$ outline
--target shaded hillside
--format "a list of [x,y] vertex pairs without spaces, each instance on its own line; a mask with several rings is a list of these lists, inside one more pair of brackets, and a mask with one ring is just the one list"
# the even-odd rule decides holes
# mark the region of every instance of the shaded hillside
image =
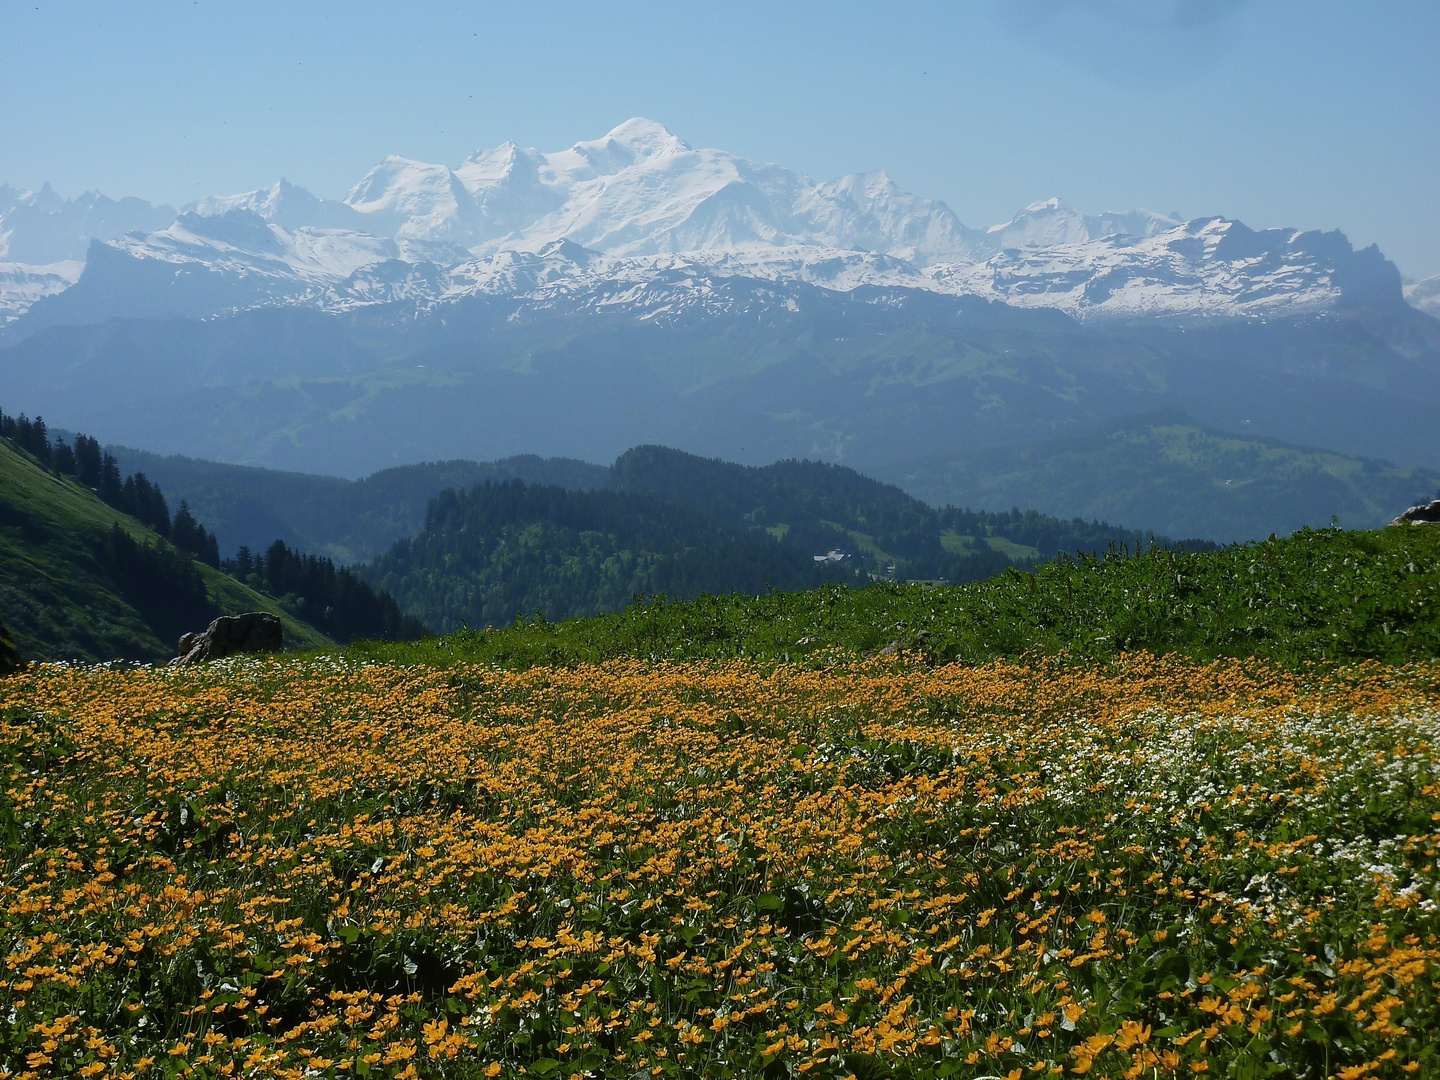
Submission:
[[882,470],[883,476],[932,503],[951,502],[997,509],[1011,504],[1042,506],[1055,513],[1135,522],[1169,534],[1206,536],[1225,541],[1254,539],[1329,524],[1333,516],[1346,528],[1373,528],[1388,523],[1398,512],[1440,490],[1440,471],[1404,468],[1268,439],[1204,429],[1180,413],[1164,413],[1125,421],[1095,433],[1032,445],[989,447],[949,458],[912,461]]
[[988,446],[1038,441],[1161,408],[1184,407],[1200,424],[1237,431],[1247,419],[1259,435],[1412,465],[1440,463],[1440,432],[1433,420],[1440,397],[1440,323],[1412,309],[1283,320],[1084,326],[1054,311],[1029,311],[904,289],[775,287],[728,278],[719,283],[726,311],[675,311],[644,321],[602,305],[537,309],[478,295],[438,313],[389,321],[377,310],[326,315],[289,309],[242,312],[206,321],[115,319],[100,326],[52,328],[0,351],[0,396],[122,443],[199,456],[354,477],[406,461],[492,459],[518,451],[605,461],[640,443],[662,443],[702,454],[756,463],[796,456],[842,461],[870,470],[897,461],[959,457]]
[[612,469],[612,483],[617,489],[642,493],[698,511],[731,528],[762,533],[814,555],[836,548],[848,551],[870,576],[966,581],[986,578],[1010,565],[1049,560],[1062,553],[1103,551],[1113,544],[1173,544],[1169,539],[1095,520],[1064,520],[1031,511],[976,512],[950,507],[938,510],[895,486],[874,480],[846,467],[819,462],[790,460],[753,468],[660,447],[637,447],[618,458]]
[[553,620],[621,609],[636,595],[661,594],[677,598],[714,593],[803,589],[828,580],[864,585],[875,579],[982,580],[1013,566],[1028,567],[1064,552],[1103,551],[1121,543],[1135,549],[1169,541],[1097,522],[1063,521],[1028,512],[978,514],[954,509],[937,511],[903,492],[837,465],[791,461],[751,468],[656,447],[639,447],[622,456],[612,469],[612,488],[582,492],[512,483],[479,485],[468,492],[444,491],[431,503],[422,532],[397,544],[363,572],[369,582],[394,594],[401,605],[436,628],[503,624],[538,611]]
[[333,643],[304,622],[285,613],[279,604],[184,553],[130,516],[112,508],[72,478],[55,475],[5,439],[0,439],[0,621],[9,628],[25,659],[162,660],[173,655],[179,633],[200,628],[217,615],[262,609],[281,615],[290,647],[316,647]]
[[656,594],[685,597],[699,594],[803,589],[825,578],[808,553],[765,537],[737,533],[693,510],[641,494],[608,490],[581,492],[510,482],[478,485],[468,492],[445,491],[430,504],[422,532],[399,542],[366,570],[367,580],[393,594],[404,608],[436,628],[501,625],[537,612],[555,620],[622,609],[634,596]]
[[383,470],[360,480],[251,467],[148,452],[119,446],[109,448],[124,470],[142,470],[176,499],[186,499],[194,514],[219,537],[224,555],[233,556],[242,545],[261,552],[275,540],[344,564],[371,560],[399,539],[420,530],[429,501],[445,488],[468,488],[477,483],[515,479],[576,489],[590,489],[606,485],[608,469],[577,460],[518,456],[492,462],[450,461],[401,466]]

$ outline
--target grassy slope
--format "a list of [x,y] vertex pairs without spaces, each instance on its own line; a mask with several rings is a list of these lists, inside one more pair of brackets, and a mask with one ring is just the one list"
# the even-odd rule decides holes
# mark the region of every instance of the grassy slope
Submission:
[[1369,532],[1305,531],[1285,539],[1197,554],[1158,551],[1139,557],[1047,565],[1035,575],[1013,573],[979,584],[950,587],[887,585],[857,590],[836,587],[756,598],[732,596],[635,606],[615,615],[557,623],[533,622],[498,631],[457,633],[416,643],[356,646],[352,653],[367,658],[438,664],[473,661],[511,666],[594,661],[623,656],[683,659],[746,656],[818,663],[845,660],[897,642],[934,660],[980,661],[1041,650],[1100,660],[1122,651],[1178,652],[1197,658],[1263,656],[1289,665],[1328,658],[1374,658],[1396,663],[1440,656],[1440,527],[1421,526]]
[[1052,514],[1119,521],[1174,536],[1205,536],[1228,542],[1287,534],[1303,526],[1324,527],[1334,514],[1347,529],[1381,527],[1407,506],[1440,488],[1440,472],[1408,469],[1272,440],[1207,430],[1181,417],[1163,415],[1124,422],[1105,432],[1028,446],[992,448],[953,458],[905,463],[887,471],[886,477],[926,501],[998,509],[1013,505],[1034,506]]
[[[174,642],[161,639],[150,621],[122,597],[96,559],[89,545],[117,523],[136,539],[149,542],[159,539],[137,522],[102,503],[94,494],[69,479],[52,475],[7,442],[0,439],[0,620],[12,630],[22,655],[28,659],[163,659],[174,654]],[[309,626],[282,613],[274,601],[204,565],[201,570],[211,602],[221,614],[263,609],[283,616],[288,641],[293,647],[316,648],[334,644]]]

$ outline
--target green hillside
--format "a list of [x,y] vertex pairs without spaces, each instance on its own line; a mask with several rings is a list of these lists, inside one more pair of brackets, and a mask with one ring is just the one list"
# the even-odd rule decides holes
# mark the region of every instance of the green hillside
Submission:
[[151,453],[126,447],[109,447],[124,472],[142,471],[174,501],[186,500],[199,521],[217,534],[227,555],[244,546],[260,552],[277,539],[295,548],[346,564],[372,560],[397,540],[420,531],[429,501],[446,488],[467,489],[478,483],[516,479],[580,490],[605,486],[610,472],[606,467],[570,459],[523,455],[492,462],[458,461],[433,462],[389,468],[359,480],[268,469]]
[[752,468],[649,445],[622,454],[610,471],[610,488],[579,492],[513,482],[442,493],[430,504],[422,531],[396,545],[362,573],[432,627],[502,625],[537,612],[555,620],[622,609],[636,595],[662,594],[676,599],[710,593],[797,590],[832,580],[861,586],[877,579],[970,581],[986,579],[1012,565],[1029,566],[1065,552],[1104,550],[1117,542],[1137,547],[1157,541],[1138,532],[1080,520],[1066,522],[1029,512],[977,513],[951,508],[938,511],[897,489],[840,466],[795,460]]
[[770,589],[799,590],[836,576],[821,569],[806,552],[766,535],[734,531],[691,509],[635,493],[610,490],[579,492],[514,482],[478,485],[469,492],[444,491],[431,503],[422,532],[399,542],[364,572],[371,584],[392,593],[403,607],[433,627],[504,625],[537,611],[554,620],[623,609],[636,595],[693,596],[703,592],[760,594]]
[[1230,543],[1329,525],[1333,516],[1345,528],[1377,528],[1417,501],[1432,498],[1440,485],[1440,471],[1406,468],[1273,440],[1206,429],[1175,412],[1131,419],[1100,432],[1035,444],[992,447],[942,458],[916,460],[882,470],[884,477],[934,505],[954,504],[995,509],[1016,505],[1041,507],[1053,514],[1124,521],[1170,535],[1203,536]]
[[446,665],[464,661],[515,666],[596,662],[621,657],[685,660],[745,657],[828,665],[887,650],[911,650],[930,662],[983,662],[1000,657],[1064,652],[1077,660],[1104,660],[1130,650],[1183,654],[1195,659],[1265,657],[1290,666],[1318,660],[1376,659],[1395,664],[1440,658],[1440,525],[1357,532],[1328,529],[1214,551],[1192,552],[1156,549],[1139,556],[1118,548],[1101,558],[1053,562],[1032,573],[1009,572],[989,581],[950,587],[887,583],[860,590],[833,586],[789,594],[705,596],[689,601],[636,604],[617,614],[560,622],[537,620],[495,631],[464,631],[415,643],[355,646],[351,654],[373,659]]
[[201,628],[217,615],[264,609],[282,616],[289,647],[312,648],[334,644],[306,624],[282,612],[275,601],[178,551],[132,518],[108,506],[72,479],[56,476],[4,439],[0,439],[0,622],[10,629],[22,657],[31,660],[72,659],[89,661],[123,659],[153,661],[172,657],[179,633]]
[[[814,555],[839,547],[852,553],[859,566],[871,576],[956,581],[982,580],[1011,565],[1049,560],[1062,553],[1103,551],[1112,544],[1143,545],[1154,542],[1174,546],[1170,539],[1080,516],[1066,521],[1030,510],[970,511],[950,505],[938,510],[895,486],[865,476],[850,468],[821,462],[788,460],[757,468],[705,458],[662,447],[645,445],[626,452],[612,466],[612,486],[696,510],[732,528],[763,532]],[[1187,547],[1214,546],[1194,540],[1180,542]]]

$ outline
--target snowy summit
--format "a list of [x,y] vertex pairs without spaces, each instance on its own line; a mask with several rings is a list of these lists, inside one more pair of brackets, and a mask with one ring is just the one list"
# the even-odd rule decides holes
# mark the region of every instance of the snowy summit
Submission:
[[[967,228],[946,204],[902,191],[883,171],[821,181],[714,149],[697,149],[655,121],[634,117],[594,140],[550,154],[509,143],[473,154],[455,168],[391,155],[377,165],[340,201],[322,199],[282,179],[267,189],[199,200],[180,214],[128,198],[117,203],[91,194],[76,200],[0,187],[0,261],[0,322],[17,320],[37,302],[50,313],[93,303],[87,296],[117,295],[115,276],[152,283],[187,267],[206,269],[203,290],[189,280],[155,300],[161,313],[199,315],[264,304],[306,304],[330,309],[390,303],[437,304],[480,292],[557,299],[602,288],[661,283],[678,272],[710,281],[737,277],[848,290],[863,285],[978,296],[1024,307],[1054,307],[1081,318],[1286,315],[1322,311],[1362,296],[1401,296],[1398,275],[1374,248],[1355,253],[1343,236],[1279,229],[1256,232],[1221,217],[1188,221],[1144,210],[1089,215],[1055,198],[1032,203],[1008,222],[983,229]],[[685,303],[703,303],[707,290],[690,285]]]

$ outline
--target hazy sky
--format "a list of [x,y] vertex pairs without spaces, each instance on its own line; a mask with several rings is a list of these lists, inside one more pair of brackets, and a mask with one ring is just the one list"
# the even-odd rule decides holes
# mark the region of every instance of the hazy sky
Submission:
[[1342,228],[1358,246],[1377,242],[1408,276],[1440,272],[1440,1],[1377,3],[1011,0],[1007,3],[881,4],[720,3],[451,5],[414,3],[0,3],[0,182],[32,188],[47,180],[66,196],[90,189],[175,203],[267,185],[282,175],[322,196],[339,197],[386,153],[456,165],[472,151],[507,140],[552,151],[601,134],[629,116],[648,115],[696,146],[714,146],[823,178],[884,167],[903,188],[946,201],[969,226],[1001,222],[1032,200],[1057,195],[1087,210],[1149,209],[1236,217],[1255,227]]

